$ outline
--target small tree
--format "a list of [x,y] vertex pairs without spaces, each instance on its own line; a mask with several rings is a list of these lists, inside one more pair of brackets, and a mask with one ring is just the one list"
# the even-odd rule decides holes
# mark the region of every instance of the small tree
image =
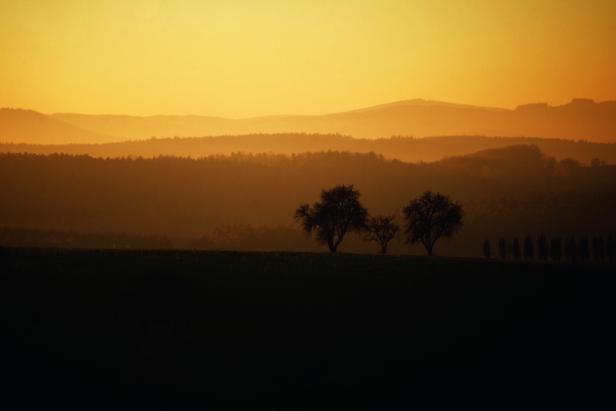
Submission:
[[505,260],[507,257],[507,248],[506,244],[505,239],[501,237],[499,240],[498,246],[499,248],[499,255],[502,260]]
[[578,244],[578,257],[581,261],[585,262],[589,261],[590,257],[590,247],[589,240],[587,236],[582,236],[579,241]]
[[524,238],[523,255],[525,260],[533,260],[534,258],[534,242],[532,237],[528,235]]
[[581,168],[581,164],[578,161],[571,158],[566,158],[559,161],[556,167],[557,172],[561,175],[568,176],[572,176],[578,174]]
[[562,256],[562,239],[559,237],[554,237],[556,238],[552,238],[550,245],[550,256],[552,260],[553,261],[558,262],[561,260]]
[[374,241],[378,243],[380,247],[380,253],[384,255],[387,254],[388,245],[396,236],[399,230],[399,226],[395,220],[395,216],[391,215],[387,216],[376,216],[369,219],[366,225],[366,234],[365,241]]
[[599,262],[603,261],[605,258],[605,242],[603,237],[601,236],[594,236],[592,239],[592,254],[594,261]]
[[487,239],[485,239],[483,245],[483,252],[484,256],[486,259],[490,259],[491,257],[491,250],[490,241]]
[[541,234],[538,238],[537,243],[537,249],[538,259],[542,261],[547,261],[549,253],[549,247],[547,239],[545,235]]
[[571,236],[572,237],[567,238],[565,245],[564,250],[565,257],[568,262],[574,262],[576,258],[576,244],[575,237]]
[[600,259],[599,244],[599,240],[597,236],[593,236],[590,241],[592,254],[592,259],[595,261],[599,261]]
[[407,237],[407,243],[414,244],[419,242],[423,245],[430,256],[433,255],[434,244],[442,237],[450,237],[462,227],[463,211],[461,205],[451,201],[447,196],[427,191],[422,196],[411,201],[403,210],[406,223],[405,233]]
[[612,235],[609,235],[606,240],[605,247],[605,255],[607,260],[611,262],[614,261],[615,255],[616,254],[615,245],[616,243]]
[[515,260],[519,260],[521,255],[521,249],[519,240],[516,236],[513,240],[512,245],[512,258]]
[[332,253],[335,253],[348,232],[364,230],[367,216],[367,211],[359,200],[361,193],[352,186],[339,185],[329,190],[323,190],[321,194],[321,201],[314,203],[312,207],[307,204],[302,205],[296,210],[295,219],[301,223],[303,229],[309,234],[316,230],[316,237],[319,242],[327,245]]

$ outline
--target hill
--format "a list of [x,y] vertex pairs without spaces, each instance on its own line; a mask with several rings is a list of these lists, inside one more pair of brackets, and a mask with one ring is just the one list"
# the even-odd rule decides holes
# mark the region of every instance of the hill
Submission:
[[346,112],[312,116],[275,116],[236,120],[196,116],[163,116],[141,117],[89,116],[57,113],[54,117],[83,128],[119,138],[137,138],[187,136],[206,136],[227,134],[274,133],[303,132],[308,133],[337,133],[362,138],[388,137],[397,135],[421,137],[447,135],[532,136],[547,138],[580,139],[599,142],[616,142],[616,102],[609,101],[599,103],[583,99],[576,99],[565,105],[552,107],[545,104],[530,104],[511,110],[471,106],[421,100],[410,100]]
[[[521,106],[514,110],[471,106],[421,100],[410,100],[351,111],[321,115],[289,115],[236,119],[201,116],[128,116],[69,114],[63,113],[50,115],[46,117],[98,135],[97,143],[156,137],[184,137],[270,133],[312,133],[349,135],[360,138],[381,138],[401,135],[419,137],[446,135],[477,135],[510,137],[517,136],[533,136],[543,138],[579,139],[598,142],[616,142],[616,101],[597,102],[583,99],[576,99],[569,103],[558,107],[545,104],[533,104]],[[54,133],[54,139],[47,139],[43,128],[36,137],[24,140],[24,132],[15,128],[0,134],[1,142],[36,142],[82,143],[85,139],[68,133],[60,142]]]
[[59,144],[69,142],[75,142],[92,143],[102,141],[107,138],[93,131],[83,129],[54,117],[30,110],[0,108],[0,142],[9,142],[39,144]]
[[0,345],[7,354],[1,370],[5,400],[16,399],[22,405],[55,400],[88,408],[121,403],[168,408],[184,407],[296,409],[336,408],[371,409],[454,408],[463,403],[481,409],[560,408],[613,408],[612,384],[615,359],[616,336],[610,326],[616,312],[616,283],[609,266],[588,265],[502,263],[471,260],[285,253],[227,253],[223,252],[15,250],[0,250]]
[[401,137],[377,139],[360,139],[339,135],[301,134],[256,134],[250,135],[186,138],[153,139],[99,144],[44,145],[0,143],[0,152],[47,154],[60,153],[98,157],[143,157],[172,156],[196,158],[215,155],[229,155],[235,153],[266,153],[286,155],[309,152],[336,151],[360,153],[377,153],[387,158],[410,162],[430,162],[453,156],[467,155],[481,150],[501,148],[516,145],[531,145],[536,146],[545,153],[558,159],[571,158],[586,164],[597,158],[608,164],[616,164],[616,143],[596,143],[566,140],[519,137],[491,137],[469,136],[429,137],[419,139],[407,137]]

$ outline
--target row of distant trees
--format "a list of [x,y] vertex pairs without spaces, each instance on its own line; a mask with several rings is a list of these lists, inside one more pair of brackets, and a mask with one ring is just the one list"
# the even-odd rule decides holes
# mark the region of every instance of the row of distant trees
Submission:
[[521,239],[515,237],[510,241],[500,237],[493,254],[492,245],[487,238],[483,244],[483,256],[488,259],[497,257],[504,260],[534,260],[559,262],[563,261],[568,262],[612,262],[616,260],[616,242],[614,236],[581,236],[555,237],[549,238],[542,234],[536,237],[528,235]]
[[[327,190],[322,191],[320,200],[312,205],[303,204],[295,211],[295,218],[308,235],[315,233],[317,241],[328,246],[330,252],[335,253],[347,234],[351,232],[363,233],[366,241],[377,242],[381,254],[387,254],[389,244],[398,234],[401,228],[397,223],[394,215],[381,215],[371,216],[360,200],[361,193],[351,185],[340,185]],[[422,243],[428,255],[433,255],[435,243],[442,237],[450,237],[462,227],[463,209],[459,204],[450,200],[448,196],[428,191],[421,196],[411,200],[402,210],[404,221],[403,232],[406,242],[410,244]]]

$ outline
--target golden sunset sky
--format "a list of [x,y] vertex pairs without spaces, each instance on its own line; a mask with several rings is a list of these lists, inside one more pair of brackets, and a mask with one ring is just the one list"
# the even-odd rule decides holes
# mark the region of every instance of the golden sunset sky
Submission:
[[531,102],[564,103],[577,96],[599,100],[616,99],[616,0],[488,0],[484,1],[342,0],[245,0],[105,0],[0,0],[0,106],[30,108],[45,112],[113,113],[122,114],[198,114],[239,117],[273,114],[314,114],[346,110],[409,98],[423,98],[470,104],[509,107]]

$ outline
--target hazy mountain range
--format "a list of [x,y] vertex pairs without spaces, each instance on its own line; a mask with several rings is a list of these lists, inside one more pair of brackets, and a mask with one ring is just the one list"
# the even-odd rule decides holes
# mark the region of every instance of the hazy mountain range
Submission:
[[587,164],[596,158],[609,164],[616,164],[616,143],[601,143],[543,138],[509,137],[458,136],[415,138],[404,137],[369,139],[360,139],[334,134],[293,134],[258,134],[230,136],[183,138],[159,138],[112,143],[90,144],[38,144],[0,143],[0,152],[47,154],[59,153],[107,158],[128,157],[142,157],[149,158],[161,156],[190,157],[194,158],[237,153],[264,153],[288,155],[298,153],[332,151],[360,153],[377,153],[389,159],[395,159],[407,162],[427,162],[440,160],[447,157],[465,155],[483,150],[501,148],[512,146],[535,146],[548,155],[558,159],[571,158]]
[[192,137],[265,133],[307,133],[340,134],[361,138],[379,138],[395,136],[408,136],[419,137],[453,135],[470,135],[510,137],[521,136],[583,140],[598,142],[616,142],[616,101],[596,102],[586,99],[575,99],[569,103],[558,107],[545,104],[531,104],[520,106],[513,110],[497,108],[472,106],[422,100],[409,100],[345,112],[322,115],[286,115],[236,119],[202,116],[174,116],[170,115],[150,116],[95,115],[63,113],[46,114],[20,109],[0,109],[0,142],[51,144],[82,143],[102,143],[158,137]]

